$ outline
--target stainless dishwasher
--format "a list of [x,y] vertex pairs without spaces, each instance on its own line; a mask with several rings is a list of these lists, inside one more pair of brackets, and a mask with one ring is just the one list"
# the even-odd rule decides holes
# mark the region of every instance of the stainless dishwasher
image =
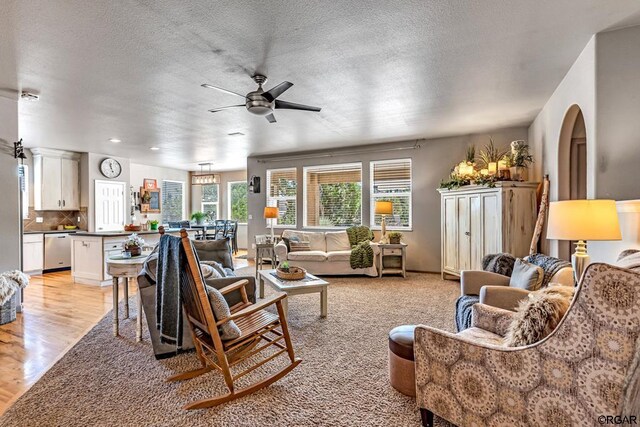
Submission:
[[45,234],[44,261],[44,270],[71,268],[71,240],[68,233],[51,233],[49,234]]

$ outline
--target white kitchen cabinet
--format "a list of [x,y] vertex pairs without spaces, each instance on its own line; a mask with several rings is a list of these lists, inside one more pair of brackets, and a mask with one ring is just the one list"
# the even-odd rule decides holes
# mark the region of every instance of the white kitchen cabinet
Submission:
[[72,240],[72,273],[75,282],[81,283],[98,284],[103,281],[103,241],[102,237],[88,236],[77,237],[73,235]]
[[23,272],[40,272],[43,270],[44,258],[44,236],[41,232],[36,234],[25,234],[23,237]]
[[518,257],[524,257],[528,254],[537,216],[537,207],[536,192],[538,184],[531,182],[498,182],[495,188],[479,186],[467,186],[452,190],[440,189],[441,197],[441,244],[442,272],[443,278],[451,276],[458,278],[461,270],[478,270],[482,268],[481,262],[484,255],[506,252]]
[[49,149],[35,148],[31,150],[33,154],[34,186],[34,210],[78,210],[80,206],[80,193],[79,164],[80,154],[76,153]]

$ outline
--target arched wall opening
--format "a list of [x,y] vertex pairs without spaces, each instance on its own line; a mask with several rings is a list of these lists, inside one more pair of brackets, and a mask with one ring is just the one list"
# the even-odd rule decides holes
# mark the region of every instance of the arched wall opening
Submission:
[[[558,144],[558,200],[587,199],[587,138],[585,121],[580,107],[574,103],[567,111],[563,121]],[[569,260],[572,252],[572,242],[564,241],[558,241],[558,254],[560,258]]]

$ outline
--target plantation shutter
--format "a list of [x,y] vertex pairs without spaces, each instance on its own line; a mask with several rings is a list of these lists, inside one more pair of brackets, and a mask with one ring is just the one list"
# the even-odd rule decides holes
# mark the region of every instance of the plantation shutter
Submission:
[[162,181],[162,192],[161,196],[162,204],[162,221],[165,225],[169,222],[180,221],[184,219],[184,182],[176,181]]
[[362,224],[362,166],[360,162],[351,164],[341,164],[310,167],[304,167],[304,176],[305,180],[304,189],[305,210],[304,227],[348,227]]
[[387,228],[394,229],[410,229],[412,225],[412,174],[411,159],[399,159],[395,160],[372,161],[370,165],[371,177],[371,208],[370,216],[372,226],[381,226],[382,215],[375,215],[375,201],[391,201],[393,204],[393,214],[386,217]]
[[297,172],[296,168],[288,168],[284,169],[277,169],[267,170],[267,206],[274,207],[278,207],[279,214],[278,219],[274,221],[274,226],[290,226],[295,227],[297,222],[297,202],[296,198],[297,192]]

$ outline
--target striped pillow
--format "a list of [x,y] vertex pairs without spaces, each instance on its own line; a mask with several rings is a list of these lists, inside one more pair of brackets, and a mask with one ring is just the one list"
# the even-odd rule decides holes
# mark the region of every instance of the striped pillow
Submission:
[[310,246],[310,242],[306,241],[303,242],[299,241],[290,241],[289,243],[291,251],[292,252],[296,252],[309,251],[311,250]]

